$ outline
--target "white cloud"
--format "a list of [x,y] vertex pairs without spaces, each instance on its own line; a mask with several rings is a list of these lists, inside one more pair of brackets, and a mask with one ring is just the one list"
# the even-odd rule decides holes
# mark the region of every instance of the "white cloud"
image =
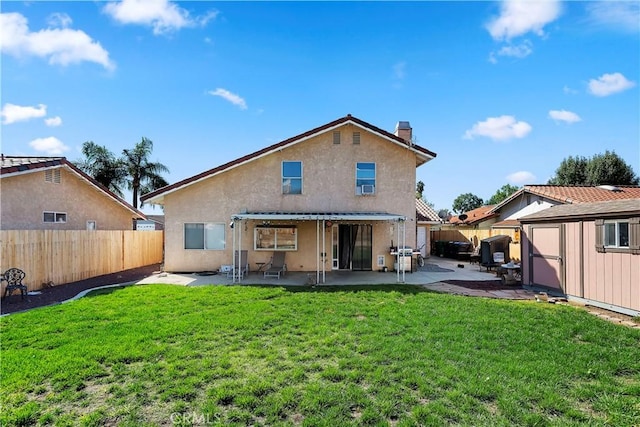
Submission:
[[501,3],[501,14],[486,25],[487,30],[495,40],[508,40],[532,32],[540,36],[544,35],[543,27],[558,18],[561,12],[560,2],[556,0],[535,1],[521,0],[509,0]]
[[205,26],[209,21],[217,16],[218,11],[209,11],[207,14],[191,18],[188,11],[167,0],[124,0],[119,2],[113,2],[109,3],[104,7],[103,11],[114,18],[117,21],[124,24],[138,24],[152,27],[155,35],[167,34],[181,29],[186,27]]
[[578,122],[582,120],[576,113],[570,111],[562,110],[549,110],[549,118],[550,118],[557,122],[560,121],[570,124]]
[[[5,13],[0,15],[0,39],[1,43],[0,50],[4,53],[17,57],[32,56],[47,58],[50,64],[58,64],[64,66],[85,61],[97,63],[109,70],[115,69],[115,65],[109,58],[109,53],[98,43],[81,30],[74,30],[67,28],[49,28],[33,32],[29,31],[27,18],[18,13]],[[58,17],[54,22],[58,24],[65,23],[64,18]]]
[[579,93],[578,92],[578,90],[573,89],[565,85],[563,88],[563,92],[566,94],[571,94],[571,95]]
[[218,88],[214,91],[208,91],[208,95],[209,94],[213,96],[218,96],[226,100],[239,107],[240,109],[244,110],[248,109],[245,100],[238,95],[234,94],[227,90],[222,88]]
[[24,121],[45,116],[47,107],[43,104],[39,104],[37,107],[29,106],[21,106],[9,103],[6,103],[0,112],[3,119],[2,124],[9,124],[21,121]]
[[50,27],[54,27],[67,28],[71,25],[72,21],[71,17],[65,13],[53,13],[48,17],[47,22]]
[[54,117],[45,119],[45,124],[50,127],[56,127],[61,125],[62,123],[62,119],[58,116]]
[[69,150],[69,147],[63,144],[60,140],[55,137],[47,137],[45,138],[38,138],[30,142],[29,144],[33,149],[37,151],[44,152],[49,155],[62,155],[64,152]]
[[640,32],[640,3],[636,1],[616,1],[609,0],[605,1],[591,2],[586,5],[586,9],[589,15],[589,20],[593,25],[602,26],[618,31],[635,32]]
[[515,57],[520,58],[524,58],[532,53],[532,44],[529,40],[525,40],[525,41],[517,45],[507,45],[502,47],[497,53],[498,55],[503,56]]
[[482,122],[478,122],[470,129],[465,132],[463,138],[468,139],[472,139],[476,136],[482,136],[490,138],[494,140],[506,140],[514,138],[523,138],[531,132],[532,128],[529,124],[523,121],[516,121],[515,117],[506,115],[496,117],[491,117]]
[[628,80],[620,73],[614,73],[612,74],[604,74],[597,79],[591,79],[588,84],[588,91],[593,95],[603,97],[611,95],[634,87],[636,83]]
[[497,62],[497,56],[502,56],[520,58],[524,58],[530,55],[533,51],[532,47],[532,43],[528,40],[524,40],[522,43],[514,45],[515,44],[508,44],[503,46],[496,52],[490,52],[489,62],[496,64]]
[[516,185],[530,184],[536,182],[536,176],[530,172],[526,171],[520,171],[510,174],[506,178],[508,183]]

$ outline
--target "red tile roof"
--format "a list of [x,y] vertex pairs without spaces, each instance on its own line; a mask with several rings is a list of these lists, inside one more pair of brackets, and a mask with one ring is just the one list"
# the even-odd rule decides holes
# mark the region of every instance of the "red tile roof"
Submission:
[[493,212],[497,212],[502,207],[511,201],[524,193],[534,194],[561,203],[566,204],[585,203],[617,200],[636,199],[640,199],[640,186],[568,186],[546,185],[526,185],[493,208]]
[[406,141],[400,137],[370,124],[349,114],[348,115],[288,139],[282,141],[209,170],[203,172],[183,180],[144,195],[140,198],[143,202],[147,202],[151,199],[163,196],[165,194],[176,190],[239,165],[253,160],[269,153],[273,151],[305,140],[317,134],[348,123],[352,123],[399,144],[405,145],[421,156],[425,162],[437,156],[437,154],[425,148],[411,142]]
[[494,217],[498,215],[490,211],[495,205],[485,205],[464,213],[468,216],[465,220],[460,220],[459,216],[455,216],[450,219],[448,223],[455,225],[470,225],[481,222]]

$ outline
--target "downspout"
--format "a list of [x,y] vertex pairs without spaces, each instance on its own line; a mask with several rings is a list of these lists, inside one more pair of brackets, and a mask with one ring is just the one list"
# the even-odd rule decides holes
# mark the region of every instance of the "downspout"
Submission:
[[400,229],[399,224],[400,226],[400,220],[398,219],[396,224],[397,236],[396,243],[398,246],[396,249],[396,264],[397,268],[396,269],[397,279],[397,283],[401,282],[400,281],[400,256],[399,258],[400,250],[399,246],[400,242]]
[[325,283],[326,279],[326,261],[327,257],[326,252],[326,225],[325,220],[323,217],[322,226],[322,253],[324,254],[323,258],[322,271],[322,283]]
[[235,229],[235,218],[232,217],[231,227],[232,235],[232,283],[235,283],[235,250],[236,246]]
[[319,267],[320,257],[320,220],[318,217],[316,220],[316,280],[316,284],[319,283],[319,271],[320,265]]
[[[406,219],[402,221],[403,229],[403,255],[402,253],[403,257],[404,258],[406,254],[404,253],[406,246]],[[403,264],[402,269],[402,283],[405,283],[406,268]],[[411,259],[409,260],[410,264],[410,269],[411,267]]]
[[[241,253],[242,251],[242,225],[243,221],[241,219],[240,221],[238,231],[239,238],[238,239],[238,262],[241,263],[242,261]],[[238,269],[237,280],[240,283],[241,279],[240,269],[244,267],[242,265],[238,265]],[[235,261],[235,252],[234,254],[234,263]],[[235,272],[235,267],[234,270]]]

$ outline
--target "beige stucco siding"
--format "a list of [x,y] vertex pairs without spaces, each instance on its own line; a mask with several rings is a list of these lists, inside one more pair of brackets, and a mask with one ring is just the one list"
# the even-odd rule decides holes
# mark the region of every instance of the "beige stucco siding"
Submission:
[[[81,178],[61,167],[60,183],[45,182],[45,171],[40,171],[7,177],[3,177],[0,181],[1,227],[5,230],[28,230],[32,229],[71,230],[85,230],[89,220],[96,221],[97,229],[102,230],[128,230],[132,229],[134,215],[127,209]],[[51,212],[67,213],[67,223],[54,223],[44,222],[43,215],[44,211]]]
[[[407,216],[407,245],[415,246],[415,178],[416,158],[413,152],[352,125],[341,126],[341,144],[334,144],[332,130],[310,139],[210,177],[165,196],[165,227],[166,239],[165,270],[170,271],[199,271],[217,269],[222,265],[231,263],[232,235],[228,225],[233,214],[256,211],[309,212],[385,212]],[[226,247],[225,251],[184,249],[184,223],[214,222],[226,224]],[[286,253],[289,270],[316,270],[316,222],[281,222],[298,227],[298,251]],[[301,195],[282,195],[281,161],[303,161],[303,190]],[[376,194],[372,196],[356,196],[356,162],[376,162]],[[373,265],[377,255],[387,254],[392,239],[398,244],[393,223],[368,222],[373,225]],[[242,226],[242,247],[248,249],[251,268],[255,268],[255,262],[268,260],[271,252],[253,252],[253,230],[257,222],[246,221]],[[352,143],[353,132],[360,132],[361,140],[359,146]],[[330,255],[331,234],[326,229],[326,251]],[[329,259],[327,269],[331,267]]]

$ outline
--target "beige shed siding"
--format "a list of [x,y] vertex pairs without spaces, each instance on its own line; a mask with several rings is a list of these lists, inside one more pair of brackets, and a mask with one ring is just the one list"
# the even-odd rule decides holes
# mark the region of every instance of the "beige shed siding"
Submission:
[[[565,264],[566,284],[565,294],[633,310],[640,310],[640,255],[635,255],[628,253],[597,252],[595,248],[595,235],[596,229],[594,221],[565,222]],[[580,259],[581,255],[583,260],[582,265]]]
[[[64,168],[61,168],[61,180],[59,184],[45,181],[45,171],[40,171],[7,177],[3,177],[1,181],[1,211],[0,222],[3,230],[36,230],[85,230],[87,220],[96,220],[97,230],[132,230],[134,214],[100,191]],[[44,211],[67,213],[67,223],[44,223],[43,218]]]
[[[228,225],[233,214],[247,211],[324,212],[375,211],[405,215],[407,219],[407,244],[415,247],[415,154],[410,151],[349,124],[339,127],[342,136],[342,144],[334,144],[332,130],[290,147],[211,177],[165,196],[166,271],[202,271],[216,269],[222,265],[231,263],[232,235]],[[184,222],[214,222],[226,224],[226,250],[184,250]],[[281,222],[298,226],[298,251],[287,252],[286,260],[289,270],[316,270],[316,222]],[[303,161],[303,195],[283,195],[281,189],[281,161]],[[376,162],[376,194],[372,196],[355,196],[356,162]],[[373,221],[373,268],[375,268],[376,256],[388,253],[391,240],[398,244],[395,232],[390,230],[392,224]],[[242,247],[249,249],[249,261],[253,270],[256,262],[268,261],[271,252],[253,252],[253,229],[257,222],[246,222],[246,230],[242,229]],[[331,239],[330,230],[325,230],[327,261],[327,269],[330,269]],[[353,131],[361,132],[360,145],[351,144]]]

